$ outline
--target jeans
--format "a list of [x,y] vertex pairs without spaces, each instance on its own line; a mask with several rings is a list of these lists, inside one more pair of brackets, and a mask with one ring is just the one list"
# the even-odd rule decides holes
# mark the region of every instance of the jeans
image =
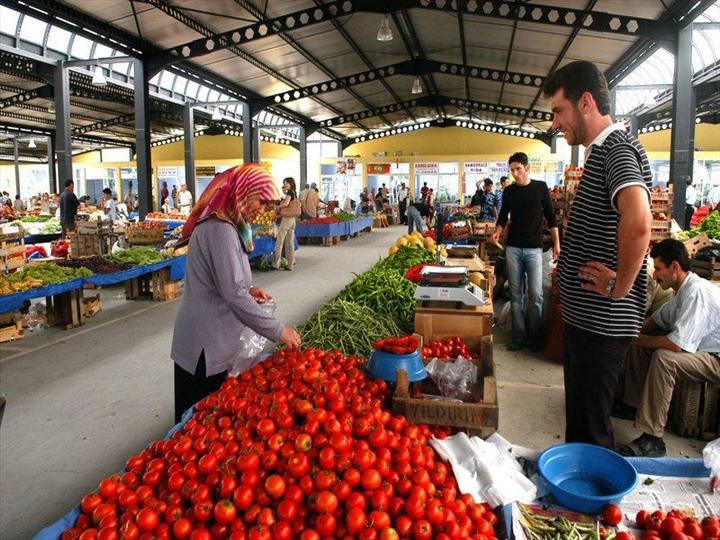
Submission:
[[425,232],[421,216],[419,211],[415,208],[411,208],[407,213],[408,225],[408,233],[412,233],[416,229],[421,233]]
[[[527,342],[539,342],[543,336],[541,327],[543,306],[542,261],[542,248],[528,248],[506,247],[506,256],[507,275],[510,286],[512,313],[512,344],[521,345]],[[526,303],[526,289],[527,291],[527,306]]]

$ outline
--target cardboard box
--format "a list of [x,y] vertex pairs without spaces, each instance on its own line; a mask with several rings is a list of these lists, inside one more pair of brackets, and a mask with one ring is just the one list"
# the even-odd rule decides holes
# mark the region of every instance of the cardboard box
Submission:
[[[499,411],[497,399],[497,387],[494,364],[492,336],[471,336],[460,336],[468,345],[473,352],[479,352],[480,358],[476,360],[478,367],[478,378],[476,382],[476,391],[480,401],[476,402],[460,402],[426,399],[411,397],[407,376],[402,370],[398,372],[398,380],[392,402],[393,413],[404,415],[412,422],[463,428],[479,433],[482,437],[487,437],[498,429]],[[432,391],[433,383],[428,380],[423,383],[425,393]],[[437,334],[423,339],[443,339],[453,334]],[[436,396],[440,392],[435,388]]]

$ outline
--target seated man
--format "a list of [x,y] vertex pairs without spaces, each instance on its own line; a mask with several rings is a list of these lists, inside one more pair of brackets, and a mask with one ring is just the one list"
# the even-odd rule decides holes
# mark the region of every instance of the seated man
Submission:
[[[635,425],[643,434],[620,450],[622,455],[653,457],[665,456],[666,450],[663,436],[676,378],[680,377],[694,381],[720,384],[720,288],[690,271],[690,260],[684,245],[680,241],[667,239],[654,246],[651,251],[655,266],[654,278],[663,289],[673,288],[674,296],[645,321],[641,335],[634,339],[628,360],[624,400],[625,404],[636,408]],[[648,335],[659,330],[663,335]]]

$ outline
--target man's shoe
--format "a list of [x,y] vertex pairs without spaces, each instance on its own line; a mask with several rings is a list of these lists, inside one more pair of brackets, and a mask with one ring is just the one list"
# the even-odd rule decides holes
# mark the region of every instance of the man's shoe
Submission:
[[612,407],[611,414],[612,417],[620,419],[634,421],[636,415],[637,409],[623,402],[621,402],[616,404]]
[[643,433],[642,435],[628,444],[620,448],[618,451],[621,455],[629,457],[664,457],[666,454],[666,447],[662,438],[656,437]]

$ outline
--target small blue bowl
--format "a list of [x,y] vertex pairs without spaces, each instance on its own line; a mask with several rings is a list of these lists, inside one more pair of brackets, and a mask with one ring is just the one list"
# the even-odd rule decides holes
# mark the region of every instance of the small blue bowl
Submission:
[[574,511],[592,514],[598,514],[606,504],[617,504],[636,487],[638,480],[637,472],[631,463],[617,453],[602,447],[580,443],[568,443],[554,446],[544,451],[539,457],[538,466],[541,475],[549,485],[551,493],[560,504]]
[[402,369],[406,371],[409,382],[416,382],[425,379],[427,375],[419,350],[410,354],[401,355],[393,354],[378,350],[374,350],[366,366],[366,372],[369,377],[376,379],[382,379],[389,382],[395,382],[397,369]]

